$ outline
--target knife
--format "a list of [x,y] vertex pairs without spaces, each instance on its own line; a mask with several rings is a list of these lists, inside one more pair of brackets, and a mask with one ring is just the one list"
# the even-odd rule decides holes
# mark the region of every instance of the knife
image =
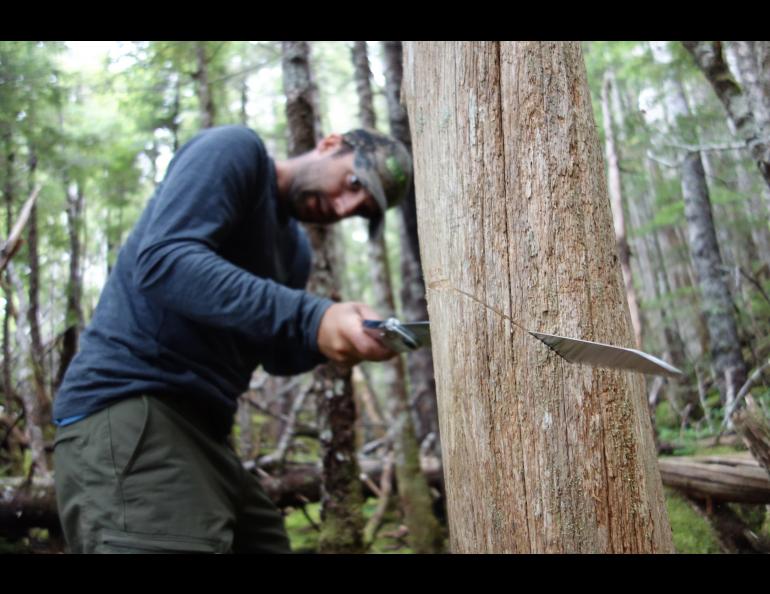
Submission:
[[[528,331],[530,335],[539,340],[568,362],[586,364],[594,367],[622,369],[647,374],[674,377],[680,377],[684,375],[682,371],[662,360],[639,350],[590,341],[536,332]],[[393,316],[384,320],[363,320],[363,328],[366,333],[381,341],[385,346],[398,353],[410,352],[431,344],[429,322],[425,321],[403,323]]]

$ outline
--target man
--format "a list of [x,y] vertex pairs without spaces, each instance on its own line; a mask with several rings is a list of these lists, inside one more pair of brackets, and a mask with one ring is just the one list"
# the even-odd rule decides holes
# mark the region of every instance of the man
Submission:
[[272,161],[256,133],[237,125],[204,130],[179,150],[121,252],[55,400],[54,417],[58,426],[54,449],[57,501],[66,539],[72,552],[290,552],[282,517],[227,444],[238,396],[246,390],[253,370],[260,364],[269,374],[286,375],[302,373],[328,360],[347,365],[390,358],[393,353],[362,331],[362,319],[380,317],[363,303],[336,303],[303,291],[310,272],[310,245],[297,220],[328,224],[356,214],[370,219],[370,235],[380,233],[385,209],[404,198],[411,174],[411,160],[402,144],[376,132],[361,130],[325,137],[312,152],[287,161]]

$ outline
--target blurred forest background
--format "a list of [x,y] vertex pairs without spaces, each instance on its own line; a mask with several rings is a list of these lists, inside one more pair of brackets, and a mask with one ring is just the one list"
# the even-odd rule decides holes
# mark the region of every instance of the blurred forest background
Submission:
[[[286,106],[296,99],[290,69],[305,68],[315,114],[314,134],[345,131],[366,124],[408,140],[407,116],[398,104],[401,42],[58,42],[0,41],[0,162],[2,251],[2,374],[0,406],[0,551],[61,551],[51,493],[52,400],[117,254],[177,148],[206,126],[243,123],[259,133],[273,157],[286,159],[296,147]],[[584,42],[583,48],[596,121],[604,146],[618,248],[638,346],[682,368],[687,378],[677,383],[648,376],[647,389],[661,463],[670,458],[670,469],[663,473],[677,552],[764,552],[770,537],[770,473],[751,461],[731,413],[747,407],[760,418],[770,418],[770,158],[770,102],[770,53],[767,42]],[[242,396],[232,441],[248,468],[259,475],[285,513],[293,547],[297,551],[438,552],[446,549],[440,443],[429,355],[403,357],[389,365],[361,364],[350,380],[355,401],[357,481],[366,497],[348,505],[357,535],[347,540],[328,535],[322,494],[325,421],[311,395],[314,375],[275,379],[256,370],[250,390]],[[370,246],[363,220],[347,220],[337,226],[338,294],[407,319],[425,313],[412,204],[388,212],[384,243]],[[689,491],[687,459],[698,459],[725,489],[711,494]],[[718,246],[707,246],[697,237],[710,207]],[[705,192],[691,192],[698,169],[691,156],[700,155]],[[706,249],[714,278],[704,284],[698,269]],[[409,501],[428,500],[427,515],[414,515]],[[406,485],[423,468],[409,498],[393,484]]]

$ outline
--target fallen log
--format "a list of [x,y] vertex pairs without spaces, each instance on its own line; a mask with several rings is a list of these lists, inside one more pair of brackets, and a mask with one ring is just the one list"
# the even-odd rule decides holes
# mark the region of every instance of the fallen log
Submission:
[[[35,479],[31,485],[25,485],[25,480],[21,478],[2,478],[0,482],[0,535],[12,538],[22,537],[28,528],[45,528],[55,531],[60,530],[57,508],[53,480]],[[246,468],[256,474],[269,497],[279,508],[296,507],[320,500],[321,471],[319,466],[312,464],[287,464],[281,475],[269,475],[263,471],[255,469],[253,463],[245,463]],[[441,466],[438,458],[422,458],[421,465],[430,485],[443,493],[443,479]],[[374,483],[379,483],[383,468],[382,462],[378,460],[363,459],[359,461],[362,472]],[[363,480],[361,486],[366,496],[376,496]]]
[[749,453],[717,456],[660,458],[659,463],[663,484],[683,492],[689,496],[705,500],[710,499],[716,502],[751,503],[765,504],[770,503],[770,478],[767,473]]

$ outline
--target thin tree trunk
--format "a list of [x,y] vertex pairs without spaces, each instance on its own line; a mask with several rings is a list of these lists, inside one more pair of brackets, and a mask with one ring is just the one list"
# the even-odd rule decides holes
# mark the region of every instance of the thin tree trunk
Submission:
[[209,128],[215,126],[216,115],[216,111],[213,99],[212,91],[209,80],[209,72],[208,74],[209,60],[206,54],[206,42],[202,41],[195,41],[196,66],[197,67],[193,77],[196,83],[196,89],[199,101],[199,105],[201,121],[201,128]]
[[601,152],[579,43],[512,42],[416,43],[405,43],[405,91],[413,133],[418,218],[433,340],[452,550],[464,552],[673,552],[672,541],[641,375],[568,364],[521,328],[526,328],[616,344],[634,343],[618,264]]
[[691,152],[686,155],[682,168],[682,186],[688,230],[688,238],[691,254],[702,296],[704,308],[709,330],[711,353],[721,391],[725,396],[730,390],[734,395],[746,381],[747,371],[741,350],[733,309],[734,305],[727,286],[712,216],[710,200],[699,152]]
[[239,114],[240,118],[240,123],[245,126],[248,124],[248,115],[247,111],[248,99],[248,80],[246,76],[244,76],[241,81],[240,86],[240,110]]
[[[39,267],[38,244],[37,201],[32,208],[27,226],[27,240],[29,269],[28,280],[28,296],[29,306],[27,312],[27,321],[30,331],[30,362],[32,369],[33,388],[37,403],[38,416],[37,421],[42,427],[51,423],[51,399],[47,389],[45,362],[40,329],[39,316]],[[34,191],[35,183],[35,173],[37,165],[37,157],[34,150],[34,146],[30,143],[28,163],[29,170],[28,189],[30,194]]]
[[371,74],[367,51],[367,41],[354,41],[351,50],[351,54],[354,70],[354,77],[359,109],[359,120],[364,128],[376,129],[376,118],[373,101],[373,96],[370,82]]
[[692,55],[698,67],[702,71],[724,107],[737,136],[745,142],[769,188],[770,186],[770,138],[763,136],[754,113],[751,98],[747,96],[733,78],[723,55],[721,41],[682,41],[683,45]]
[[750,174],[743,165],[740,151],[735,152],[736,189],[744,200],[751,230],[751,236],[757,249],[756,259],[752,263],[756,265],[765,264],[768,268],[768,276],[770,276],[770,230],[767,223],[770,219],[770,211],[760,195],[763,193],[768,194],[768,189],[763,186],[761,190],[755,187]]
[[237,421],[239,429],[238,449],[241,459],[250,459],[255,455],[254,446],[254,435],[251,406],[243,399],[238,399]]
[[612,209],[613,221],[618,253],[629,309],[637,346],[642,347],[642,324],[640,310],[632,276],[630,260],[631,255],[627,238],[618,150],[615,139],[615,129],[610,104],[610,96],[611,88],[617,84],[610,70],[606,72],[602,88],[602,106],[605,136],[606,155],[608,168],[608,188]]
[[82,246],[80,235],[83,219],[84,196],[81,182],[71,182],[66,175],[63,181],[67,204],[67,220],[70,250],[66,313],[65,314],[65,329],[63,339],[61,355],[55,383],[56,389],[60,386],[67,368],[77,352],[79,343],[79,336],[85,324],[82,306],[82,287],[81,256]]
[[[326,553],[356,553],[364,551],[363,535],[364,521],[362,510],[363,498],[359,477],[360,473],[355,454],[355,430],[356,410],[352,391],[351,370],[331,363],[317,367],[314,373],[314,392],[317,409],[323,467],[322,505],[321,509],[322,527],[319,543],[320,551]],[[307,42],[301,41],[282,41],[284,90],[287,98],[286,111],[288,121],[290,156],[296,156],[314,148],[320,132],[316,127],[314,92],[310,66],[310,50]],[[343,265],[338,248],[335,228],[330,226],[306,225],[314,253],[314,268],[307,290],[339,301]]]
[[[405,516],[405,523],[409,531],[408,537],[411,548],[417,553],[440,553],[444,539],[439,524],[432,512],[432,500],[427,482],[420,470],[419,456],[420,450],[410,412],[408,393],[406,387],[406,372],[403,356],[397,356],[383,364],[387,377],[386,388],[389,395],[391,415],[398,427],[395,440],[396,470],[401,506]],[[376,308],[385,315],[393,315],[396,309],[387,254],[385,232],[379,238],[369,243]],[[352,53],[355,80],[359,101],[359,111],[364,127],[375,129],[376,125],[370,82],[370,74],[366,42],[354,42]]]
[[[415,199],[414,180],[412,180],[408,194],[399,207],[402,223],[399,228],[401,251],[401,268],[402,282],[401,299],[404,318],[413,321],[429,319],[420,256]],[[410,400],[418,441],[422,442],[431,435],[435,436],[436,454],[440,452],[440,439],[432,351],[428,349],[420,349],[407,355],[407,366],[411,395]],[[405,145],[411,154],[411,139],[407,112],[400,99],[403,72],[402,67],[402,41],[384,41],[383,48],[385,63],[385,90],[391,134]]]
[[[14,410],[14,396],[15,392],[12,380],[11,357],[11,341],[9,323],[13,315],[12,302],[12,294],[6,278],[1,275],[5,301],[5,307],[3,323],[3,384],[7,410],[10,411]],[[13,221],[14,181],[14,170],[15,152],[13,146],[13,139],[10,130],[4,133],[5,166],[6,164],[5,179],[3,190],[6,215],[6,221],[5,238],[10,235]]]
[[20,395],[25,409],[26,433],[28,437],[32,459],[37,476],[47,477],[50,471],[46,456],[43,428],[44,414],[35,390],[35,380],[32,362],[33,360],[31,340],[27,335],[24,321],[28,314],[28,306],[26,302],[24,286],[15,271],[13,264],[9,262],[7,269],[7,277],[18,298],[19,306],[15,321],[17,346],[20,354],[19,361],[19,374]]

